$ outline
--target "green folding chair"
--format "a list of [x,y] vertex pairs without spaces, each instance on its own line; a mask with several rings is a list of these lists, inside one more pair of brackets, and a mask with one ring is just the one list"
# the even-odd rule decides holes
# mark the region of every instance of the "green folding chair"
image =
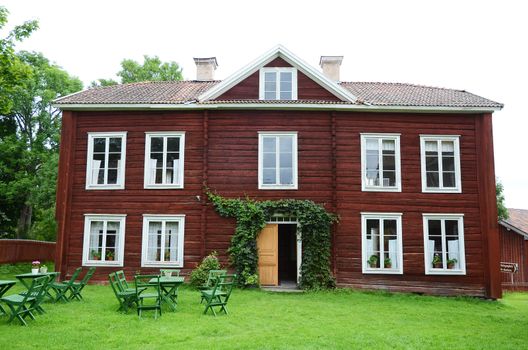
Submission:
[[117,311],[122,311],[128,314],[128,310],[135,304],[137,305],[136,291],[135,290],[126,291],[122,290],[121,286],[117,277],[117,275],[115,272],[109,274],[109,281],[113,291],[119,303],[119,307]]
[[[126,279],[126,277],[123,270],[120,270],[115,272],[118,284],[119,284],[120,288],[121,291],[128,292],[133,292],[135,295],[136,288],[134,287],[130,287]],[[144,291],[147,288],[143,288]]]
[[7,322],[10,323],[13,319],[17,318],[21,324],[27,326],[25,318],[29,316],[32,320],[36,320],[32,311],[39,312],[38,308],[44,298],[46,285],[49,281],[49,276],[43,276],[34,279],[28,290],[24,295],[18,294],[14,294],[1,298],[0,301],[6,304],[9,308],[11,315]]
[[[227,270],[210,270],[209,272],[207,281],[201,286],[197,288],[202,291],[205,290],[209,290],[213,288],[217,276],[222,276],[227,274]],[[202,294],[202,297],[200,303],[202,303],[205,299]]]
[[96,269],[95,267],[91,267],[80,282],[73,282],[71,290],[71,294],[69,298],[69,300],[77,299],[77,300],[81,301],[83,298],[81,294],[82,291],[89,281],[93,275]]
[[135,281],[137,304],[137,312],[139,317],[141,318],[143,310],[155,310],[155,319],[157,319],[158,310],[161,317],[162,312],[161,309],[161,303],[162,299],[160,287],[160,275],[135,275]]
[[202,297],[206,302],[206,307],[203,313],[206,314],[210,309],[215,317],[217,315],[214,307],[220,307],[220,311],[222,311],[228,315],[227,304],[236,281],[236,275],[234,274],[232,275],[225,275],[217,276],[214,285],[213,289],[209,290],[205,290],[201,291]]
[[73,285],[75,281],[81,272],[82,268],[80,267],[74,271],[69,281],[65,282],[55,282],[51,283],[50,287],[53,289],[56,294],[55,302],[59,301],[60,300],[67,302],[69,302],[67,295],[68,292],[73,293]]

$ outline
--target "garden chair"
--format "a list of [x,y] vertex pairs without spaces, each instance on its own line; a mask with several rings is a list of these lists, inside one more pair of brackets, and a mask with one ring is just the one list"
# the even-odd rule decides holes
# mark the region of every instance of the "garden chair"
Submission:
[[158,310],[161,317],[161,305],[162,297],[160,287],[160,275],[135,275],[135,281],[137,304],[137,312],[139,317],[141,318],[142,312],[144,310],[155,310],[155,319],[157,319]]
[[203,299],[207,302],[204,312],[205,315],[210,308],[214,316],[216,316],[216,312],[214,307],[220,307],[220,311],[222,311],[226,314],[228,314],[227,305],[229,299],[236,280],[236,275],[225,275],[217,276],[212,290],[205,290],[201,291]]
[[1,298],[0,301],[4,302],[9,307],[11,314],[8,323],[12,321],[15,317],[19,320],[21,324],[27,326],[25,319],[28,315],[31,319],[36,320],[32,312],[33,311],[38,311],[38,308],[44,297],[47,283],[49,283],[49,276],[43,276],[34,279],[28,290],[24,295],[18,294],[14,294]]
[[[47,280],[45,281],[44,290],[42,297],[35,301],[34,309],[40,314],[44,314],[45,312],[41,305],[47,295],[53,300],[53,295],[49,294],[48,290],[59,274],[58,272],[54,273],[53,273],[46,276],[40,276],[43,277],[47,277]],[[28,290],[20,292],[19,295],[24,296],[29,293],[31,297],[37,298],[39,295],[40,291],[32,291]]]
[[81,301],[83,298],[81,294],[82,291],[86,285],[93,275],[96,269],[95,267],[91,267],[80,282],[73,282],[71,290],[71,294],[69,298],[69,300],[77,299],[77,300]]
[[167,271],[171,273],[171,276],[178,277],[180,276],[180,269],[160,269],[160,275],[163,277]]
[[[216,280],[216,277],[219,276],[225,275],[227,274],[227,270],[210,270],[209,272],[207,281],[201,286],[198,287],[199,290],[208,290],[212,289]],[[202,303],[205,298],[202,296],[200,303]]]
[[119,303],[119,307],[117,311],[122,311],[127,313],[130,307],[137,303],[136,293],[135,289],[126,291],[122,289],[121,284],[120,284],[116,273],[109,273],[109,281],[113,291]]
[[55,291],[56,295],[55,302],[62,300],[68,302],[69,302],[67,295],[68,292],[73,293],[73,285],[75,281],[81,272],[82,268],[80,267],[74,271],[69,281],[63,282],[55,282],[51,283],[50,287]]
[[[136,288],[134,287],[130,287],[126,279],[126,277],[123,270],[120,270],[115,272],[118,284],[119,284],[120,288],[121,291],[128,292],[133,292],[135,295]],[[143,288],[144,291],[147,288]]]

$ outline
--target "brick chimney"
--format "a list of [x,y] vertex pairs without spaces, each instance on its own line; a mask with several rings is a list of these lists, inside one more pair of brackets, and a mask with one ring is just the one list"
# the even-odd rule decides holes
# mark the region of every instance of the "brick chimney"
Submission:
[[201,81],[207,81],[214,80],[214,73],[218,65],[217,62],[216,57],[209,57],[205,58],[193,58],[195,62],[196,66],[196,80]]
[[340,82],[340,67],[344,56],[321,56],[320,60],[320,64],[323,73],[326,77],[335,82]]

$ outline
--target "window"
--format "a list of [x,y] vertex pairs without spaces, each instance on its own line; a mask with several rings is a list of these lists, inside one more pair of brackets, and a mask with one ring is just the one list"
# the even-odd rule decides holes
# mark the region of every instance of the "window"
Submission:
[[182,132],[147,132],[146,134],[145,149],[145,165],[144,188],[183,188],[184,172],[184,154],[185,134]]
[[421,152],[422,174],[422,192],[442,192],[461,193],[460,165],[459,136],[432,136],[421,136]]
[[262,100],[297,100],[297,70],[294,68],[288,68],[279,67],[275,68],[262,68],[260,71],[260,81],[259,98]]
[[259,189],[297,189],[297,134],[289,132],[275,132],[271,133],[263,132],[259,132],[259,174]]
[[402,274],[403,270],[402,238],[401,213],[362,213],[362,259],[363,273]]
[[83,265],[91,266],[100,265],[123,266],[125,227],[125,221],[126,215],[120,215],[108,214],[104,215],[94,214],[86,214],[85,219],[83,253]]
[[361,140],[362,184],[362,191],[393,191],[397,192],[401,191],[400,151],[400,138],[399,134],[361,134]]
[[464,236],[463,219],[463,214],[423,214],[425,258],[425,274],[465,274]]
[[167,267],[171,266],[178,267],[183,267],[184,223],[185,215],[144,215],[143,224],[142,264],[142,267]]
[[125,164],[126,144],[126,132],[121,132],[117,133],[88,133],[87,171],[86,178],[86,189],[124,189],[124,183]]

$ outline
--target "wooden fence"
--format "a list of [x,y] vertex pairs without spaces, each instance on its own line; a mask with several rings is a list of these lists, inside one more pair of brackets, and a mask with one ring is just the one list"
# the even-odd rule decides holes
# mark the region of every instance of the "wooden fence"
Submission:
[[50,242],[30,240],[0,239],[0,264],[3,263],[30,262],[36,260],[43,262],[46,261],[53,261],[55,258],[55,242]]

